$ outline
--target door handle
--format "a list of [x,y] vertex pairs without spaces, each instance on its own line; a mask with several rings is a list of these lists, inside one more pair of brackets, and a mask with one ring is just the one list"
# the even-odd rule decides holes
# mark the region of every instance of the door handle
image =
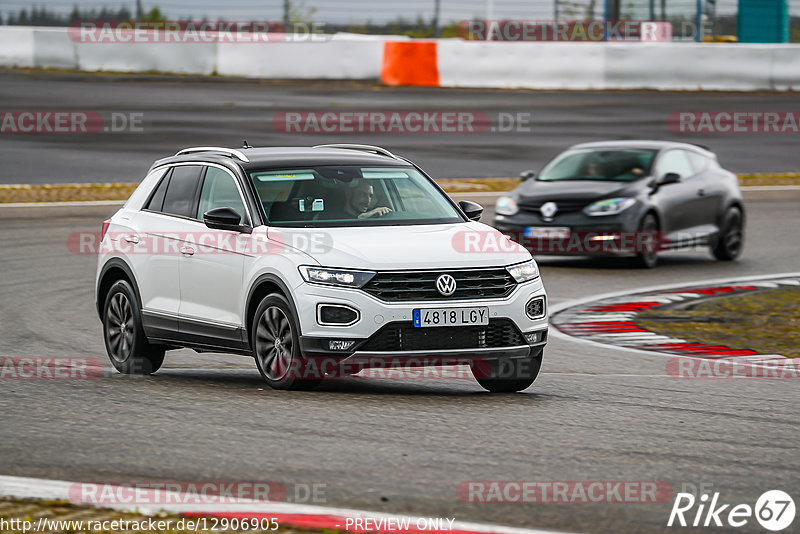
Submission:
[[705,190],[701,188],[700,190],[699,188],[697,192],[698,196],[705,196]]
[[185,246],[180,249],[181,253],[186,256],[191,256],[194,254],[195,250],[189,246]]
[[123,238],[126,242],[134,244],[138,244],[139,243],[139,239],[138,235],[127,235]]

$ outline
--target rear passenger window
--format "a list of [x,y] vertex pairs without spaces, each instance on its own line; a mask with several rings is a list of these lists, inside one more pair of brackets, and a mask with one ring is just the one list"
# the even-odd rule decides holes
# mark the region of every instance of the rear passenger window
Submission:
[[163,203],[166,191],[170,180],[171,172],[163,177],[149,201],[144,209],[160,212],[163,207]]
[[198,184],[202,167],[193,165],[191,166],[178,166],[173,169],[164,199],[162,213],[188,217],[193,217],[194,213],[195,199]]

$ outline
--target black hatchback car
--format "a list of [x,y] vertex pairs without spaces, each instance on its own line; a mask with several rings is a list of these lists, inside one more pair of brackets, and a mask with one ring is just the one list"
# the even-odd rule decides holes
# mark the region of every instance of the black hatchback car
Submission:
[[522,184],[509,194],[497,199],[494,226],[536,254],[607,255],[625,255],[638,267],[655,267],[657,253],[662,250],[707,245],[718,260],[734,260],[741,254],[744,240],[745,211],[736,176],[720,166],[715,155],[707,149],[690,144],[658,141],[613,141],[580,144],[571,147],[549,162],[537,176],[532,170],[522,173]]

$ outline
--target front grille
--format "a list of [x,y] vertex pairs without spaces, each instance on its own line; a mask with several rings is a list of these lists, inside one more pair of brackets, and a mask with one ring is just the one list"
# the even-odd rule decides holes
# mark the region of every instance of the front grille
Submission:
[[387,324],[371,337],[359,350],[383,352],[485,348],[500,348],[527,345],[521,333],[510,319],[490,319],[489,324],[484,326],[455,326],[419,328],[408,322],[396,322]]
[[[487,269],[440,271],[413,271],[379,272],[361,289],[383,301],[392,302],[439,300],[456,300],[490,298],[501,298],[510,295],[517,283],[504,267],[497,269]],[[436,279],[443,274],[450,274],[456,281],[456,291],[447,297],[440,294],[436,287]]]
[[[579,199],[575,200],[557,200],[551,201],[556,204],[557,208],[556,215],[566,213],[576,212],[581,210],[592,202],[592,200],[586,199]],[[519,208],[524,211],[538,213],[540,213],[541,206],[547,202],[546,200],[539,201],[523,202],[519,203]]]

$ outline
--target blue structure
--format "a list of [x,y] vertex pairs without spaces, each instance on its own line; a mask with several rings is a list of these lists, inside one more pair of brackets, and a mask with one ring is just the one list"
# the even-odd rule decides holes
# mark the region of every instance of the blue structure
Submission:
[[790,24],[788,0],[739,0],[738,7],[738,41],[749,43],[788,43],[790,35]]

